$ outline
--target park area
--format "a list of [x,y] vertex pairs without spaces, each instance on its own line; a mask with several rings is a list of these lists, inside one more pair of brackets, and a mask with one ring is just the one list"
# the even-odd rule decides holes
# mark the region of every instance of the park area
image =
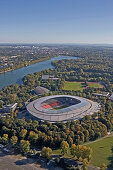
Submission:
[[[92,150],[91,159],[89,164],[89,168],[91,166],[100,167],[103,163],[110,168],[113,168],[113,136],[110,137],[102,138],[98,140],[85,144],[85,146],[90,147]],[[70,153],[70,150],[68,153],[63,156],[66,158],[74,159]],[[59,148],[58,150],[54,150],[53,153],[53,154],[57,155],[61,155],[61,152]]]
[[87,82],[87,86],[85,83],[86,82],[72,82],[66,81],[65,80],[63,89],[66,90],[80,91],[82,92],[82,91],[88,87],[95,88],[103,88],[104,86],[100,84],[102,83],[96,82]]
[[87,146],[93,149],[91,150],[93,151],[92,154],[91,164],[94,164],[92,165],[100,167],[102,164],[103,163],[107,165],[107,166],[111,168],[112,167],[113,169],[113,136],[111,137],[104,138],[101,140],[95,141],[91,143],[86,145]]

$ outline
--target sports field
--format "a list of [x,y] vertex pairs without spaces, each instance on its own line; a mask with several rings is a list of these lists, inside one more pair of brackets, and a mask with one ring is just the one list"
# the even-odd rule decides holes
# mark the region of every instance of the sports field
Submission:
[[88,87],[95,88],[101,88],[105,87],[98,82],[87,82],[87,86],[86,87],[85,82],[73,82],[65,81],[63,89],[66,90],[67,90],[82,91],[80,92],[84,91],[82,90]]
[[92,88],[103,88],[104,86],[97,82],[87,82],[88,86]]
[[91,147],[93,151],[92,155],[91,164],[92,164],[99,167],[99,165],[100,167],[102,163],[105,163],[106,165],[111,167],[111,165],[113,169],[113,135],[112,137],[108,137],[98,141],[96,141],[90,144],[86,145],[87,146]]
[[82,92],[84,88],[84,84],[83,86],[84,82],[83,84],[80,82],[71,82],[65,81],[64,86],[63,90],[64,88],[64,90],[68,90],[81,91]]

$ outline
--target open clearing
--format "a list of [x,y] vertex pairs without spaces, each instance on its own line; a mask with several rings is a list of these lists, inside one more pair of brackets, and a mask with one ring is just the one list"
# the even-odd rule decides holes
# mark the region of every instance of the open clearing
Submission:
[[78,91],[78,90],[82,92],[84,88],[84,84],[83,86],[84,82],[83,83],[79,82],[71,82],[65,81],[64,86],[64,88],[62,89],[67,90],[71,90]]
[[112,166],[111,165],[113,166],[113,162],[110,161],[113,161],[113,135],[112,137],[108,137],[96,142],[97,141],[90,143],[92,144],[88,144],[85,146],[90,146],[88,147],[92,148],[93,152],[92,155],[91,164],[95,165],[96,166],[101,166],[102,163],[104,163],[108,166]]
[[3,153],[0,149],[0,170],[44,170],[46,169],[40,166],[42,165],[38,164],[37,163],[37,162],[29,158],[23,157],[19,155],[12,155]]
[[63,89],[66,90],[80,91],[82,92],[83,90],[84,89],[88,87],[95,88],[102,88],[105,86],[101,85],[101,83],[97,82],[87,82],[87,86],[86,87],[85,82],[73,82],[65,81]]
[[88,86],[92,88],[103,88],[104,86],[97,82],[87,82]]

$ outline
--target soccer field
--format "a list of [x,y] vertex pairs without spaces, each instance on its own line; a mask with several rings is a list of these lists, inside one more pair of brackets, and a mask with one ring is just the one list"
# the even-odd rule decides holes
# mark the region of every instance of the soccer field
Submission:
[[105,87],[98,82],[87,82],[87,84],[88,86],[85,85],[85,82],[73,82],[65,81],[63,89],[66,90],[80,91],[83,92],[83,88],[84,89],[88,87],[95,88],[102,88]]
[[[67,80],[64,84],[64,88],[62,89],[67,90],[71,90],[78,91],[78,90],[82,92],[84,88],[83,84],[80,82],[67,82]],[[84,83],[84,82],[83,81],[83,83]]]

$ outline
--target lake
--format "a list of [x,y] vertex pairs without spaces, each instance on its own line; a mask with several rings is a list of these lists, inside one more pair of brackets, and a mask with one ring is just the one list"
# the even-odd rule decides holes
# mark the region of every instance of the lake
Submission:
[[34,64],[30,65],[26,67],[21,68],[19,69],[4,73],[0,74],[0,91],[3,87],[13,84],[21,84],[22,82],[22,78],[26,75],[32,73],[39,72],[46,69],[53,68],[55,67],[53,66],[52,66],[51,62],[56,60],[69,59],[77,59],[77,57],[67,56],[58,56],[56,57],[55,57],[51,59],[44,61]]

